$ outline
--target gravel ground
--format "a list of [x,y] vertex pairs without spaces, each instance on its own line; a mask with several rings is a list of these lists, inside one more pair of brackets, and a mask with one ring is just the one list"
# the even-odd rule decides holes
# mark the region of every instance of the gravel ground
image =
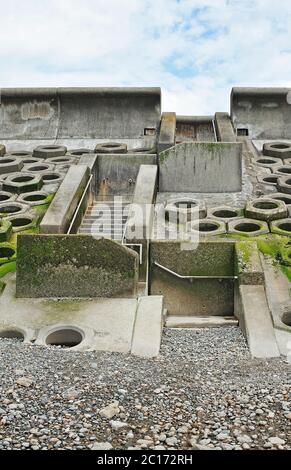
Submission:
[[0,340],[0,449],[143,449],[199,449],[210,448],[231,450],[236,449],[291,449],[290,365],[282,360],[263,361],[251,360],[246,344],[240,330],[234,327],[222,329],[188,330],[167,330],[164,335],[161,356],[152,361],[110,353],[75,353],[53,348],[49,349],[23,344],[13,340]]

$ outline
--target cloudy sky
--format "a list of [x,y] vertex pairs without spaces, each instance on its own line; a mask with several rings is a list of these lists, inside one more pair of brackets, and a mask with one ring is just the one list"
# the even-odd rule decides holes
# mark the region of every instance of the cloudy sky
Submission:
[[291,0],[35,0],[0,0],[1,12],[0,45],[0,87],[51,86],[161,86],[163,91],[163,111],[176,111],[180,114],[208,114],[229,109],[229,94],[232,86],[291,86]]

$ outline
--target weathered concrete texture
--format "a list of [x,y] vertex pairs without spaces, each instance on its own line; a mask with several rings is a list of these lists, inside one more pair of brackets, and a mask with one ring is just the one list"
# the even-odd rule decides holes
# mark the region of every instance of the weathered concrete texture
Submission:
[[16,295],[20,298],[60,298],[135,297],[137,288],[138,274],[138,254],[110,240],[104,239],[96,240],[89,236],[73,235],[69,236],[55,235],[23,235],[18,237],[17,284]]
[[74,214],[80,201],[90,177],[90,172],[88,167],[84,165],[84,166],[79,165],[70,167],[68,172],[53,201],[40,225],[40,231],[44,234],[64,234],[68,229]]
[[176,113],[171,113],[167,112],[162,114],[161,124],[158,145],[158,149],[159,153],[170,148],[174,146],[176,142]]
[[240,242],[236,242],[235,247],[235,251],[236,273],[239,278],[240,285],[265,285],[265,280],[264,273],[258,249],[256,242],[248,241],[242,241]]
[[148,358],[152,358],[158,356],[161,344],[161,340],[163,327],[163,297],[154,296],[150,297],[143,297],[139,300],[134,328],[132,346],[132,355]]
[[[153,145],[156,140],[156,130],[159,124],[161,109],[161,90],[157,88],[41,88],[37,89],[2,89],[0,115],[1,123],[0,140],[4,142],[14,140],[41,140],[59,142],[66,139],[103,139],[109,141],[124,139],[129,141],[136,140]],[[147,136],[147,129],[153,130],[152,136]]]
[[243,321],[241,323],[247,338],[251,354],[255,358],[259,358],[263,359],[270,358],[279,357],[280,353],[277,344],[271,316],[267,302],[265,290],[264,286],[250,285],[243,285],[239,287],[241,299]]
[[176,133],[176,143],[189,142],[216,142],[216,138],[214,128],[213,116],[177,116],[177,120],[176,124],[177,128]]
[[242,188],[242,145],[238,143],[184,143],[176,146],[160,154],[160,192],[167,192],[218,193],[233,192],[239,192]]
[[291,109],[290,88],[233,88],[231,96],[231,116],[235,129],[246,129],[250,138],[255,139],[287,139],[291,138]]
[[200,317],[209,316],[232,316],[234,311],[234,281],[230,279],[181,279],[154,266],[151,271],[151,278],[150,291],[151,295],[159,295],[164,296],[165,307],[170,315],[181,316],[196,316]]
[[218,141],[223,142],[236,142],[236,135],[234,131],[230,116],[228,113],[219,112],[215,114],[215,124]]
[[156,155],[148,154],[106,155],[98,154],[98,161],[97,184],[97,191],[98,195],[105,200],[107,196],[129,194],[133,194],[137,178],[141,165],[154,165],[157,163],[157,159]]
[[238,326],[238,320],[233,317],[219,317],[215,316],[203,317],[176,316],[168,316],[166,322],[166,327],[172,329],[181,328],[186,329],[217,328],[233,326]]

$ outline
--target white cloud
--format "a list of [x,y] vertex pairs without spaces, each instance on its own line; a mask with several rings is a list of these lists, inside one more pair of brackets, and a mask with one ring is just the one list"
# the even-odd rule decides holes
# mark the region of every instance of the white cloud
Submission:
[[229,94],[232,86],[291,86],[291,5],[290,0],[171,0],[43,0],[10,1],[0,0],[1,14],[0,43],[0,86],[161,86],[163,93],[163,109],[181,114],[207,114],[229,109]]

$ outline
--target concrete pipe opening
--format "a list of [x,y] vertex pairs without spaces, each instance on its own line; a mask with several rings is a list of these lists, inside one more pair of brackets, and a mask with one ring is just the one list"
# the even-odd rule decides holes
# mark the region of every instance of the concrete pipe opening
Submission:
[[46,345],[50,346],[54,346],[61,347],[65,349],[73,348],[81,344],[84,338],[84,334],[80,331],[76,329],[72,328],[62,328],[64,329],[59,329],[50,333],[47,337],[45,341]]
[[282,173],[285,174],[291,174],[291,167],[281,167],[277,169],[276,172]]
[[31,156],[31,153],[30,152],[22,151],[14,151],[9,153],[12,154],[10,155],[17,157],[27,157]]
[[11,164],[9,163],[13,163],[16,161],[13,159],[5,158],[1,158],[0,163],[0,165]]
[[18,340],[22,342],[24,341],[24,334],[20,331],[11,329],[7,329],[9,330],[0,331],[0,338],[3,339],[13,339]]
[[0,247],[0,259],[8,259],[12,258],[15,254],[15,252],[12,248],[6,247]]
[[29,168],[29,171],[32,172],[37,172],[46,171],[51,167],[48,165],[41,165],[39,166],[33,166]]
[[0,194],[0,203],[3,202],[9,201],[8,200],[12,197],[10,196],[6,194],[7,195],[3,194]]
[[279,206],[279,204],[274,203],[276,202],[263,201],[261,202],[255,202],[253,205],[254,208],[261,210],[266,210],[266,211],[270,210],[274,210],[278,208]]
[[250,233],[259,231],[261,228],[259,224],[253,223],[242,223],[235,226],[235,230],[241,232],[246,233]]
[[58,174],[46,174],[42,176],[44,182],[50,182],[55,181],[60,179],[60,175]]

